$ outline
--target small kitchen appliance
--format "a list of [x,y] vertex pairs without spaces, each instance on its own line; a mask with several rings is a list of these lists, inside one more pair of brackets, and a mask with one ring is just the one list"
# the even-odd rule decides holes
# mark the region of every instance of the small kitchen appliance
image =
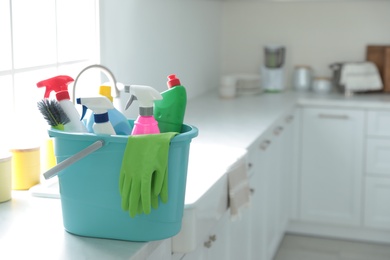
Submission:
[[274,92],[278,92],[284,90],[284,86],[285,70],[284,66],[285,60],[285,56],[286,48],[281,45],[268,45],[264,47],[264,62],[261,67],[261,75],[262,85],[266,91]]
[[382,90],[383,84],[377,67],[374,63],[370,62],[347,62],[343,63],[334,63],[329,66],[333,71],[333,83],[339,90],[347,95],[351,95],[354,93],[362,93]]

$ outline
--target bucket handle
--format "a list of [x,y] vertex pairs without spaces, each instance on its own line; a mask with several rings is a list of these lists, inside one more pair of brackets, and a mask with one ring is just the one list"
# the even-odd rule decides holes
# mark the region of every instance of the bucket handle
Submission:
[[119,97],[120,93],[119,89],[118,88],[116,79],[113,73],[106,67],[102,65],[98,64],[95,64],[88,66],[81,70],[81,71],[77,76],[75,80],[73,85],[72,102],[75,103],[75,97],[76,87],[79,77],[87,70],[92,69],[90,68],[95,68],[99,69],[103,72],[104,72],[107,77],[113,82],[111,82],[113,85],[115,93],[115,97]]
[[60,171],[73,164],[79,160],[92,153],[104,146],[104,142],[103,140],[99,140],[85,148],[79,152],[68,158],[63,161],[47,171],[43,174],[44,178],[47,180],[53,177],[57,176]]

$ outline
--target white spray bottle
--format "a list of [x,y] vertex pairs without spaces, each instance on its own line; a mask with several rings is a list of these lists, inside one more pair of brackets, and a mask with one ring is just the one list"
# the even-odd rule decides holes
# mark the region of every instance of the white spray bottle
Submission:
[[161,94],[156,90],[150,86],[140,85],[130,85],[130,93],[132,93],[131,97],[128,101],[125,108],[127,110],[132,103],[134,99],[139,101],[139,115],[134,123],[134,126],[132,131],[132,135],[147,134],[157,134],[161,132],[158,127],[158,123],[155,119],[153,114],[153,110],[154,100],[162,100],[163,98]]
[[115,135],[116,133],[112,125],[109,120],[108,110],[115,108],[114,107],[110,100],[106,97],[102,96],[103,97],[97,97],[77,98],[77,104],[83,105],[82,120],[86,112],[87,107],[92,110],[94,114],[94,120],[95,122],[92,127],[95,134]]
[[70,122],[64,125],[64,130],[67,132],[88,132],[84,124],[79,119],[79,114],[74,105],[70,100],[70,96],[68,90],[68,84],[74,81],[70,76],[62,75],[54,77],[38,82],[37,84],[37,88],[46,87],[44,98],[49,98],[51,91],[56,91],[56,97],[61,107],[64,111],[70,120]]

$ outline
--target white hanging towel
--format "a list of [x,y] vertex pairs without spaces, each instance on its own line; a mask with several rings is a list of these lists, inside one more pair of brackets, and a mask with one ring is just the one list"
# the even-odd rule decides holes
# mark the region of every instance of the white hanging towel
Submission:
[[240,218],[242,209],[249,207],[250,201],[250,192],[246,160],[241,160],[231,167],[228,172],[228,193],[229,197],[228,198],[231,217],[231,220],[235,220]]

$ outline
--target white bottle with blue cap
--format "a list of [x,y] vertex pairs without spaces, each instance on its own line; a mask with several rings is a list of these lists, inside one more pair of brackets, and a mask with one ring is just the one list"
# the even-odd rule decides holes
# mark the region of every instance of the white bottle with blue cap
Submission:
[[115,135],[116,133],[112,125],[109,120],[108,110],[113,109],[114,107],[110,100],[104,96],[99,97],[93,97],[77,98],[77,104],[83,105],[83,110],[81,120],[82,120],[86,112],[87,107],[92,110],[94,114],[94,120],[95,122],[92,127],[95,134]]

